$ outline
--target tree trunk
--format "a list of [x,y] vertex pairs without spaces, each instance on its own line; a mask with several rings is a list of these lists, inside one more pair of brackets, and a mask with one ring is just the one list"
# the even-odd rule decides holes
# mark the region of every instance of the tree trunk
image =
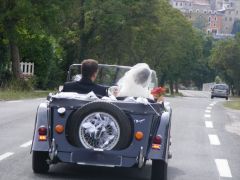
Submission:
[[159,81],[160,86],[164,86],[165,84],[166,78],[166,74],[165,73],[163,74],[162,75]]
[[[79,50],[78,61],[81,61],[87,58],[88,45],[89,41],[92,36],[94,32],[96,27],[94,22],[93,23],[92,27],[86,32],[85,29],[85,23],[86,25],[85,18],[85,9],[84,4],[85,6],[85,0],[80,0],[80,5],[81,7],[80,12],[81,10],[80,14],[79,27],[80,31],[79,48],[78,46]],[[95,22],[95,18],[93,18],[93,22],[94,20]]]
[[177,81],[175,83],[175,92],[178,93],[179,93],[179,85]]
[[79,27],[80,31],[80,35],[79,50],[79,56],[78,54],[79,61],[81,61],[85,59],[85,45],[86,47],[85,38],[84,28],[85,26],[85,13],[84,6],[85,0],[80,0],[80,8],[81,6],[80,12],[81,10],[80,14]]
[[12,65],[12,70],[14,78],[19,79],[20,77],[21,72],[20,67],[20,58],[19,49],[17,45],[17,44],[10,40],[10,50]]
[[232,84],[230,87],[232,95],[233,97],[235,95],[234,90],[234,88]]
[[174,93],[173,81],[171,79],[169,84],[170,88],[170,92],[172,96]]

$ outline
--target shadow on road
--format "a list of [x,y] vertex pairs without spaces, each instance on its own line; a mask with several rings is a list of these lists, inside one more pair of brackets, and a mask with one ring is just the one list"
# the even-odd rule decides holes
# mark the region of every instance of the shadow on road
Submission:
[[185,172],[177,168],[169,166],[168,169],[168,180],[173,180],[178,179],[179,176],[181,176],[185,175]]
[[[91,180],[144,180],[150,180],[151,172],[151,165],[146,165],[143,169],[131,168],[112,168],[100,167],[84,166],[65,164],[58,164],[53,166],[52,166],[49,173],[44,175],[36,175],[38,174],[33,175],[35,180],[36,179],[69,179],[69,180],[73,179],[86,180],[84,179]],[[177,179],[177,177],[184,175],[185,173],[181,170],[174,167],[169,167],[168,170],[168,180],[172,180]]]
[[75,165],[63,164],[59,164],[51,167],[50,171],[48,174],[40,175],[35,174],[33,179],[75,179],[102,180],[148,180],[150,179],[151,171],[151,166],[148,165],[142,169],[132,168],[114,168],[83,166]]

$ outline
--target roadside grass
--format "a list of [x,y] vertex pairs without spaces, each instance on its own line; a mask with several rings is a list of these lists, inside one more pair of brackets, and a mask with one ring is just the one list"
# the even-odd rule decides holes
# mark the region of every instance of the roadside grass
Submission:
[[20,91],[8,90],[4,90],[0,89],[0,100],[11,100],[28,99],[39,98],[43,97],[47,97],[47,95],[51,92],[53,92],[48,90],[46,91]]
[[231,98],[231,100],[229,101],[224,102],[224,106],[228,108],[239,110],[240,110],[240,98]]

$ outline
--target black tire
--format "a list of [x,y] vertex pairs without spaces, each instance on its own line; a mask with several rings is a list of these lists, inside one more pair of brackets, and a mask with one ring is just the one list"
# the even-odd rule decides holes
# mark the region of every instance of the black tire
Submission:
[[32,168],[35,174],[36,173],[47,173],[49,170],[49,165],[47,161],[49,158],[48,152],[33,151],[32,154]]
[[211,99],[215,98],[213,97],[215,96],[211,96]]
[[79,128],[82,121],[85,117],[91,113],[96,112],[102,112],[107,113],[114,117],[118,124],[120,129],[120,136],[119,140],[115,146],[114,145],[113,149],[117,150],[126,148],[130,143],[132,136],[131,124],[130,120],[126,114],[119,108],[115,105],[108,102],[97,101],[95,102],[91,102],[78,109],[78,110],[74,112],[68,121],[67,128],[67,132],[69,141],[74,145],[78,147],[83,147],[79,137]]
[[228,100],[228,97],[224,98],[227,100]]
[[151,180],[167,180],[167,163],[161,160],[152,160],[152,167]]

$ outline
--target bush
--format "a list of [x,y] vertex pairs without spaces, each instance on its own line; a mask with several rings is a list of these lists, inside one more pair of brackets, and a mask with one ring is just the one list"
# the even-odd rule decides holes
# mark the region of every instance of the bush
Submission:
[[0,88],[6,87],[5,86],[7,82],[8,82],[12,79],[12,75],[10,71],[4,71],[0,72]]
[[36,82],[35,77],[31,77],[25,78],[27,77],[22,77],[19,79],[12,79],[5,84],[6,85],[2,87],[7,90],[18,91],[30,91],[34,89],[34,86]]

